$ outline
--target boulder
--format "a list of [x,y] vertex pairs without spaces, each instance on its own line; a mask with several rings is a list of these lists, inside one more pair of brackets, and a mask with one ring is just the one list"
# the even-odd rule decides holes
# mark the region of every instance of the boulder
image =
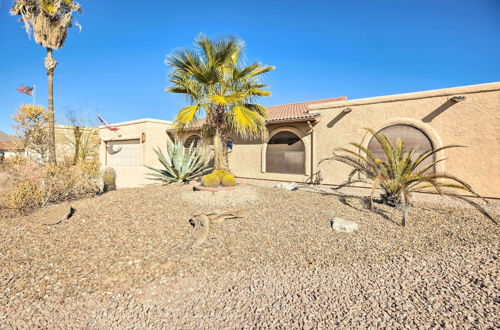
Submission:
[[331,222],[332,229],[336,231],[337,232],[353,232],[358,230],[358,225],[356,222],[343,219],[344,218],[335,217]]
[[275,186],[275,188],[280,189],[287,190],[291,191],[298,190],[298,184],[297,184],[293,182],[287,183],[283,182],[285,183],[280,183]]

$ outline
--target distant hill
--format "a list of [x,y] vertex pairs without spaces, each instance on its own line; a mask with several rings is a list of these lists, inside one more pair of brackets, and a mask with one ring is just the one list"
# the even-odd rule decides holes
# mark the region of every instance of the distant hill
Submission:
[[9,141],[13,138],[12,137],[2,131],[0,131],[0,141]]

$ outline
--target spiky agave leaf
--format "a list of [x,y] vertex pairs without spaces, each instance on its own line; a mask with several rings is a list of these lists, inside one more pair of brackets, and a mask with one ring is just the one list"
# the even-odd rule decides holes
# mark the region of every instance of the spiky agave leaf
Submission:
[[193,143],[187,148],[185,148],[181,140],[174,143],[167,141],[167,153],[166,156],[160,148],[154,149],[163,168],[161,169],[155,168],[151,166],[145,166],[155,173],[149,173],[149,179],[167,183],[180,182],[186,182],[203,175],[211,170],[207,165],[212,157],[211,153],[202,146],[195,147]]

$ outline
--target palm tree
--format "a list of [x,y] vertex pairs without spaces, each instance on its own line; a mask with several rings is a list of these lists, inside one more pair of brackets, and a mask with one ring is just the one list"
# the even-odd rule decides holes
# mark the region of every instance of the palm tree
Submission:
[[55,129],[53,93],[53,81],[54,71],[57,65],[52,55],[53,49],[59,49],[63,46],[67,36],[68,29],[73,25],[80,26],[73,18],[73,12],[82,12],[80,5],[76,2],[72,0],[16,0],[11,9],[11,15],[20,16],[20,20],[24,23],[26,31],[30,36],[33,33],[35,41],[47,50],[47,55],[45,59],[45,67],[47,71],[48,79],[48,108],[51,114],[49,122],[49,136],[50,142],[49,161],[54,164],[56,160],[55,147]]
[[[483,208],[479,204],[464,198],[458,194],[461,190],[467,192],[486,201],[474,191],[470,185],[457,177],[447,173],[435,173],[433,169],[435,165],[444,159],[438,160],[425,165],[425,161],[443,149],[461,147],[457,145],[450,145],[435,149],[426,151],[417,156],[414,147],[404,153],[404,141],[398,139],[395,146],[385,134],[376,133],[370,129],[366,129],[379,143],[384,153],[384,159],[379,159],[369,150],[360,143],[349,143],[357,149],[357,152],[346,148],[335,148],[340,154],[334,152],[334,157],[323,160],[333,159],[348,165],[353,168],[348,177],[347,182],[339,186],[339,188],[351,185],[355,183],[367,183],[371,185],[371,191],[369,206],[372,210],[373,196],[377,189],[382,189],[381,202],[394,207],[401,207],[403,211],[402,225],[405,227],[408,209],[411,205],[411,195],[415,192],[435,192],[441,195],[446,195],[462,199],[476,207],[486,216],[496,223],[495,219]],[[353,179],[357,174],[359,179]]]
[[182,131],[187,125],[194,124],[201,115],[205,114],[202,130],[204,136],[209,136],[213,137],[215,155],[215,168],[220,169],[228,169],[228,161],[226,145],[229,133],[234,133],[246,139],[259,137],[263,138],[268,134],[265,125],[266,109],[253,101],[258,97],[271,95],[269,91],[264,90],[267,86],[261,83],[259,79],[261,75],[274,69],[272,66],[265,66],[258,62],[247,66],[241,65],[241,57],[244,46],[243,42],[235,37],[217,40],[211,40],[201,34],[196,40],[196,49],[179,49],[167,58],[166,63],[172,67],[168,77],[172,85],[165,91],[186,95],[191,104],[181,109],[175,119],[175,124],[178,130]]

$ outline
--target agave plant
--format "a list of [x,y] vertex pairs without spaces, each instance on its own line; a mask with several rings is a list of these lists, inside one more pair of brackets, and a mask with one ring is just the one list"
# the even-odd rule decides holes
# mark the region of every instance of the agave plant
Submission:
[[145,166],[155,172],[149,174],[150,178],[148,179],[169,183],[181,183],[190,181],[212,170],[213,169],[207,166],[212,157],[212,152],[202,145],[197,146],[195,147],[193,143],[186,149],[181,141],[177,141],[174,143],[167,141],[167,155],[164,154],[160,148],[154,150],[164,168],[163,169],[159,169],[149,166]]
[[[401,207],[403,211],[402,225],[405,226],[408,208],[411,204],[411,194],[415,192],[436,192],[441,195],[447,195],[464,199],[459,195],[459,191],[465,191],[484,200],[480,195],[473,191],[471,186],[457,177],[446,173],[437,173],[433,170],[435,165],[444,159],[433,161],[425,166],[424,162],[443,149],[462,147],[457,145],[450,145],[426,151],[417,156],[415,148],[404,151],[404,141],[397,139],[395,146],[384,134],[378,134],[370,129],[366,129],[379,143],[385,155],[385,159],[378,159],[370,150],[358,143],[349,143],[359,150],[355,151],[345,148],[337,148],[336,151],[342,154],[335,153],[333,159],[353,167],[346,182],[339,187],[344,187],[356,183],[362,182],[371,184],[371,191],[369,205],[371,210],[373,206],[373,195],[378,189],[382,189],[381,202],[387,205]],[[491,219],[495,221],[489,214],[476,203],[466,200],[479,209]]]

